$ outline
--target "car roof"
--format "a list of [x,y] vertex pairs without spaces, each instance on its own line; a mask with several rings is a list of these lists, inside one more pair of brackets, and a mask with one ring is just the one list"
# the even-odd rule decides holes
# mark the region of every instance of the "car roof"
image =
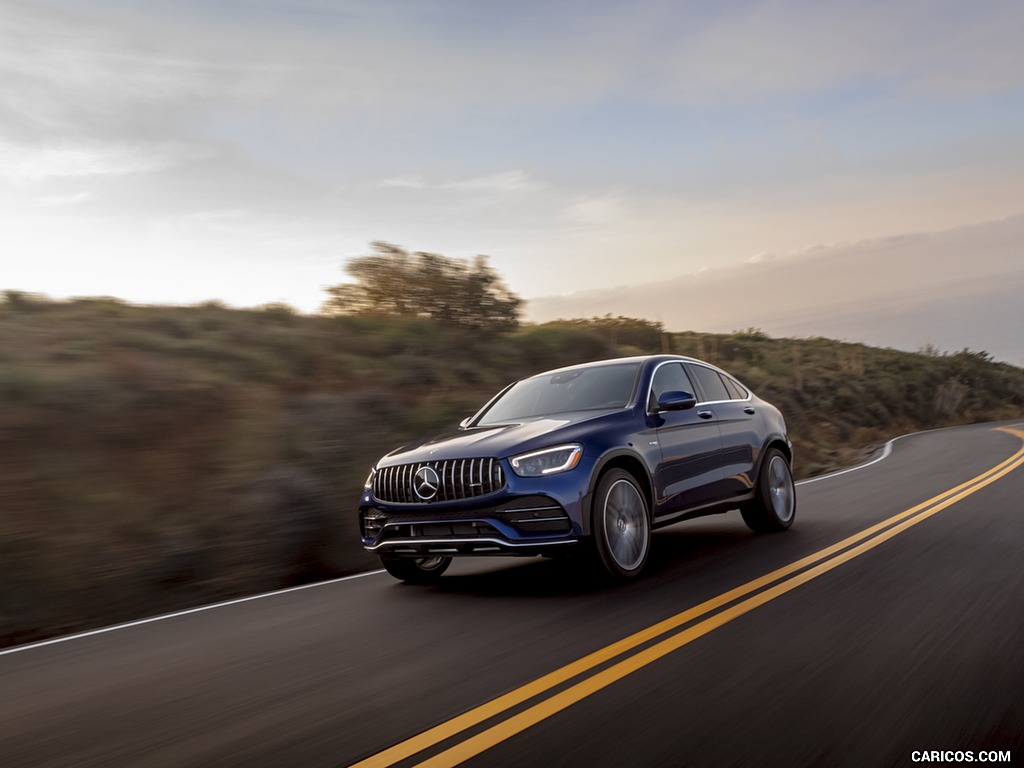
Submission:
[[671,354],[657,354],[604,359],[566,366],[537,373],[525,378],[560,372],[578,370],[603,366],[612,364],[627,363],[666,362],[673,361],[702,363],[706,365],[712,365],[695,358]]

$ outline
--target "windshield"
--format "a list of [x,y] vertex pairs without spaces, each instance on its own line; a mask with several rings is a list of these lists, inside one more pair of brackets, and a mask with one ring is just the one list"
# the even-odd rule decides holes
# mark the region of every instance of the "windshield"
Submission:
[[488,409],[477,424],[484,425],[510,422],[538,416],[584,410],[600,410],[621,408],[629,404],[640,364],[632,362],[611,364],[543,374],[516,383]]

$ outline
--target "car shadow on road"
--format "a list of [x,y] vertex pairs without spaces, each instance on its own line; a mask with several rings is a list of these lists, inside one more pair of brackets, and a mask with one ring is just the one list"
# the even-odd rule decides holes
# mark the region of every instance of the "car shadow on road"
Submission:
[[457,562],[438,583],[426,589],[436,593],[485,597],[549,598],[555,596],[564,596],[625,594],[694,577],[711,569],[728,569],[733,563],[741,563],[750,552],[764,548],[758,542],[766,537],[753,536],[744,526],[723,522],[698,526],[680,525],[654,533],[648,564],[644,573],[637,579],[625,582],[615,582],[601,576],[600,572],[591,566],[583,551],[568,557],[550,558],[525,558],[520,560],[476,558],[471,565]]

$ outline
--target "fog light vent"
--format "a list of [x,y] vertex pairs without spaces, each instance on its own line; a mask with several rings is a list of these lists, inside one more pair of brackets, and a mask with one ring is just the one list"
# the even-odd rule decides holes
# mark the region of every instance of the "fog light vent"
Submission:
[[375,508],[370,508],[363,514],[362,519],[363,537],[371,539],[377,537],[383,529],[387,519],[387,515],[383,512]]

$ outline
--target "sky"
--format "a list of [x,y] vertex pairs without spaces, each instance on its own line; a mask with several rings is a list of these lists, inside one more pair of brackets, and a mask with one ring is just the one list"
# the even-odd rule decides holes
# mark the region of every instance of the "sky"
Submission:
[[0,287],[63,297],[105,294],[140,303],[188,304],[214,299],[239,307],[280,301],[313,313],[325,298],[324,287],[348,280],[343,266],[378,240],[460,259],[482,254],[527,303],[526,319],[628,312],[663,321],[670,330],[762,328],[767,332],[833,336],[887,346],[986,349],[1015,364],[1024,364],[1024,303],[1012,287],[1024,286],[1024,3],[891,0],[884,2],[552,2],[255,0],[0,2]]

